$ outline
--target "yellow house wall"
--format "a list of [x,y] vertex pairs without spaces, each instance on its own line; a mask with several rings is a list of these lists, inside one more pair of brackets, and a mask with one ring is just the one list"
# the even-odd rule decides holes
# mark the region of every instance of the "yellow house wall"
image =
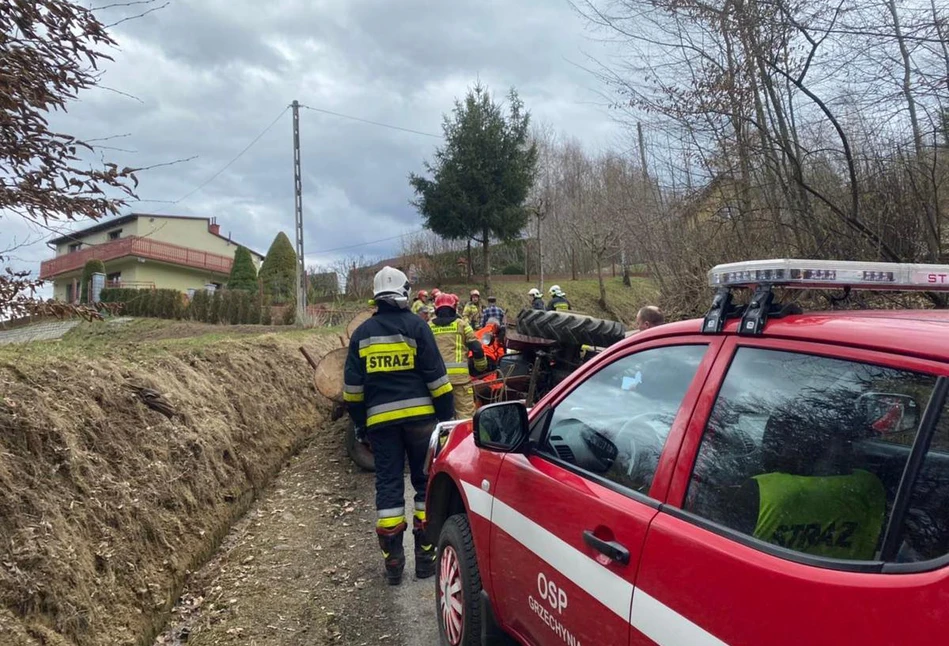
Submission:
[[[193,220],[155,217],[145,216],[138,219],[137,235],[159,241],[201,250],[233,258],[237,247],[236,243],[211,234],[208,230],[207,220]],[[258,269],[261,261],[253,252],[252,256]]]
[[[138,263],[135,272],[135,281],[142,282],[153,282],[158,288],[169,289],[175,289],[185,293],[190,289],[201,289],[208,283],[214,282],[222,285],[226,283],[228,276],[221,274],[216,274],[195,269],[165,264],[154,261],[147,260],[143,263]],[[122,280],[131,280],[126,278],[123,272]]]
[[121,225],[102,231],[80,237],[57,246],[57,257],[69,253],[69,247],[76,242],[82,242],[81,250],[91,246],[103,244],[109,242],[109,233],[116,230],[121,229],[120,237],[127,237],[137,235],[139,220],[133,220],[132,222]]
[[[119,272],[121,273],[121,280],[128,282],[135,282],[143,279],[138,278],[140,265],[133,259],[125,258],[114,261],[106,262],[105,265],[107,275]],[[78,271],[62,275],[55,278],[53,282],[54,289],[53,299],[66,301],[67,287],[74,280],[80,280],[82,272]]]

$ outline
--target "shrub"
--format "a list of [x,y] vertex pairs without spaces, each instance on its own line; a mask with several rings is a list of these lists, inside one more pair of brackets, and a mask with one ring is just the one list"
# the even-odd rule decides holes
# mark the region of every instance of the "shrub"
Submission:
[[210,296],[207,291],[202,289],[195,292],[188,307],[187,317],[192,320],[203,322],[207,320],[210,302]]
[[227,285],[227,290],[240,290],[252,292],[257,290],[257,272],[250,251],[239,245],[235,251],[235,255]]
[[296,299],[293,298],[285,304],[285,308],[283,313],[282,322],[285,325],[293,325],[296,321]]
[[216,290],[211,297],[208,314],[205,322],[213,324],[217,324],[220,322],[222,310],[223,298],[221,290]]
[[175,319],[181,318],[185,312],[182,294],[176,290],[168,289],[144,290],[121,288],[107,288],[102,291],[100,300],[105,303],[124,303],[123,314],[130,316]]
[[258,292],[252,296],[249,303],[248,310],[247,323],[252,324],[258,324],[262,323],[263,311],[263,296]]
[[261,307],[260,323],[267,326],[272,325],[272,319],[273,315],[271,306],[267,303],[263,303]]
[[273,304],[286,304],[293,298],[296,287],[297,259],[293,246],[286,234],[281,231],[275,238],[268,251],[260,270],[259,277],[265,293],[272,300]]
[[92,259],[86,262],[82,273],[80,291],[80,303],[89,303],[89,289],[93,273],[105,273],[105,266],[102,260]]
[[517,264],[510,264],[503,267],[501,273],[504,275],[523,275],[525,272],[524,266]]

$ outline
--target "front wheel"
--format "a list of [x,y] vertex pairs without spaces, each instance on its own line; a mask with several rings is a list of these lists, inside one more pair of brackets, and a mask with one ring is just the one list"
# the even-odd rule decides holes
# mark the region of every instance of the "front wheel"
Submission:
[[465,515],[458,514],[448,518],[443,526],[438,542],[437,579],[436,584],[436,606],[441,644],[445,646],[477,646],[481,644],[481,616],[480,597],[482,586],[469,521]]

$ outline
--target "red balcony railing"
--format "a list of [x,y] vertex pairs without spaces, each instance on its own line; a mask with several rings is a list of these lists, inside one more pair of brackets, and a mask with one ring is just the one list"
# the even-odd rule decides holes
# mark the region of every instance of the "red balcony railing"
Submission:
[[81,270],[88,260],[97,259],[106,262],[128,256],[134,256],[207,271],[222,274],[229,274],[233,258],[225,256],[141,237],[128,237],[85,248],[77,252],[65,254],[41,263],[40,278],[49,279],[64,273]]

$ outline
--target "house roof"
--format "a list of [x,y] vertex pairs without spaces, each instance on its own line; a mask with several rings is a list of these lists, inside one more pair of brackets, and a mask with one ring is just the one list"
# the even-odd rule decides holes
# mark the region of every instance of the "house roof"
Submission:
[[[127,215],[101,220],[89,227],[72,232],[50,240],[48,244],[58,245],[73,241],[78,241],[89,235],[108,230],[144,217],[153,218],[187,220],[199,220],[207,222],[210,227],[211,219],[206,217],[139,213],[132,213]],[[253,254],[264,260],[265,255],[258,252],[229,238],[218,233],[213,233],[209,228],[208,233],[222,239],[246,248]]]

